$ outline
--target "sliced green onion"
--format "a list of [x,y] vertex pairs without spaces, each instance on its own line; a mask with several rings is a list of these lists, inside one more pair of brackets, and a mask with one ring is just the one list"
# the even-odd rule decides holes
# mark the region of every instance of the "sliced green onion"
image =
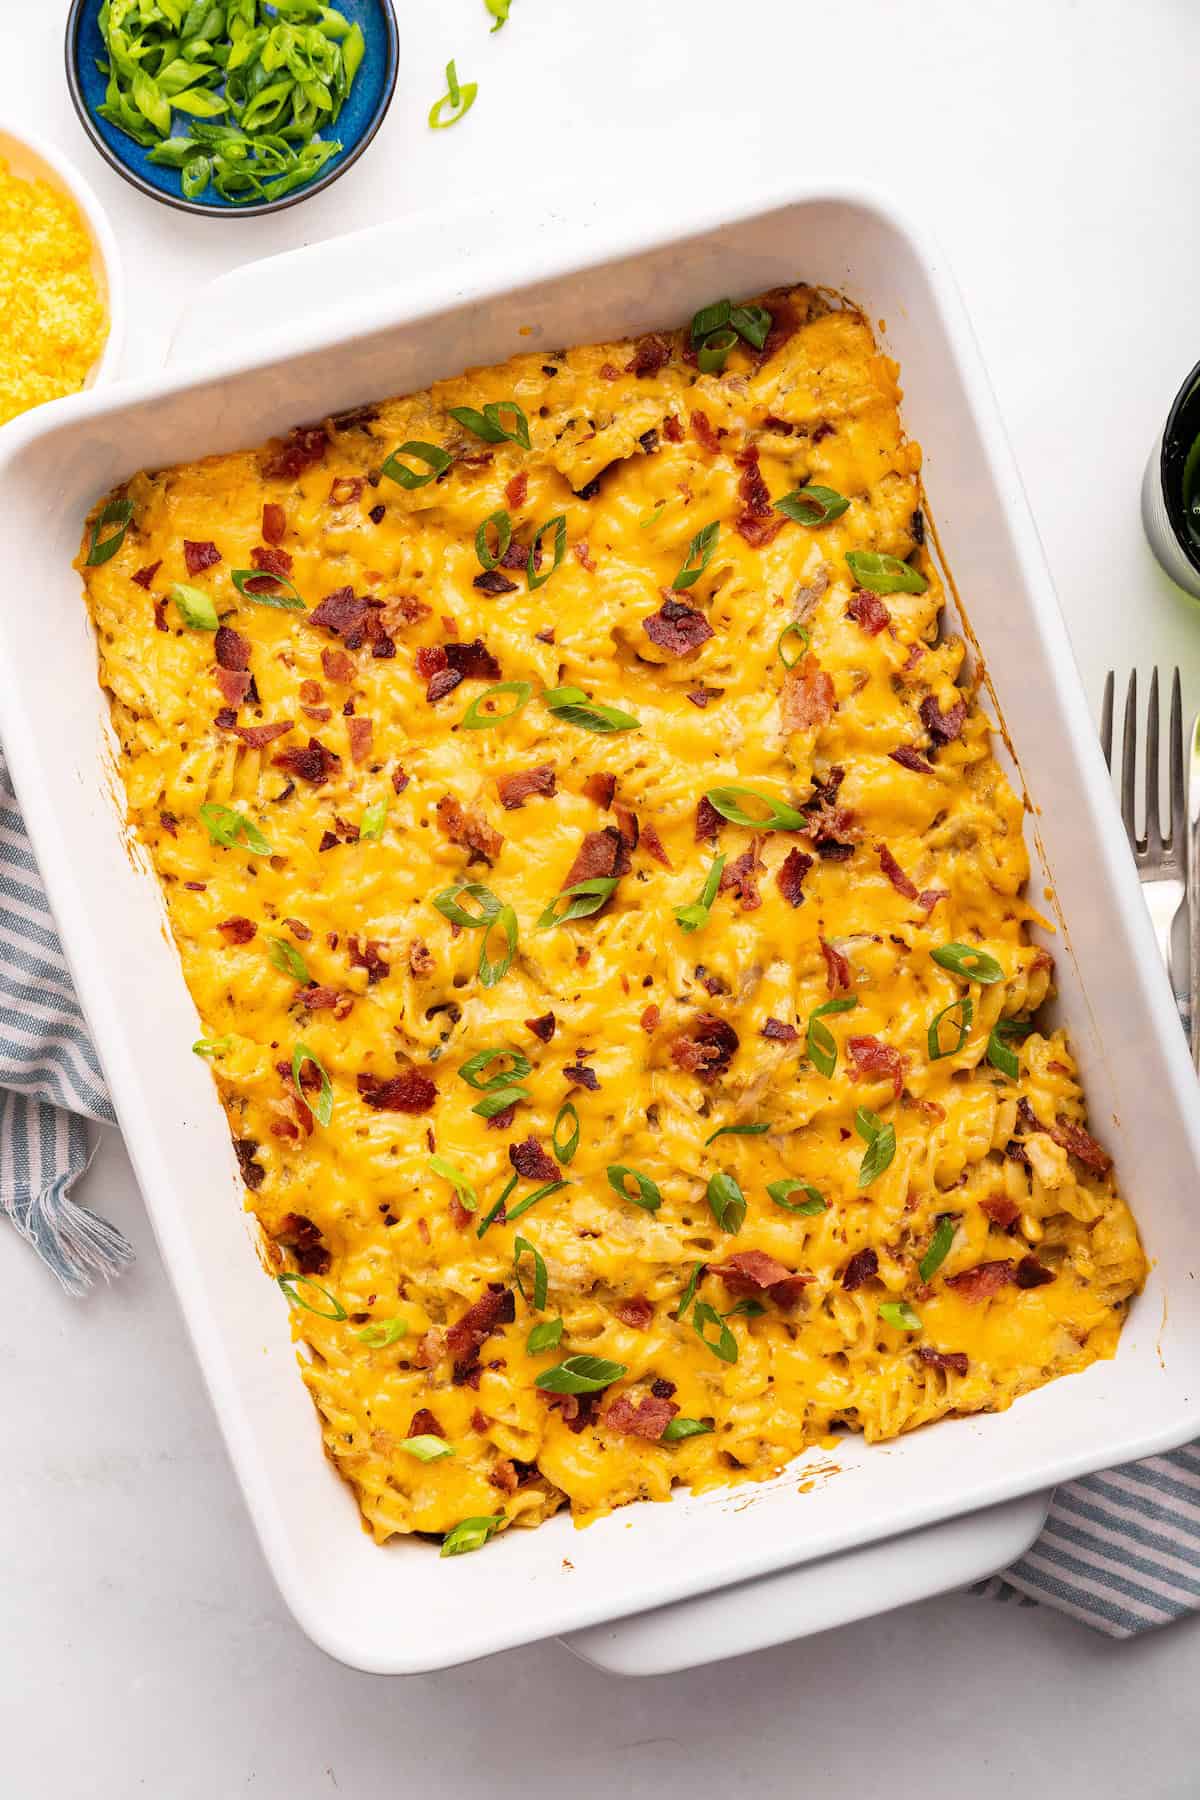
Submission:
[[730,323],[740,336],[760,352],[764,347],[773,322],[771,313],[764,306],[740,305],[732,308],[730,315]]
[[[798,621],[794,620],[783,628],[777,639],[776,646],[778,656],[787,669],[794,668],[809,649],[811,641],[809,631]],[[798,641],[799,648],[789,657],[787,640],[794,636]]]
[[[718,813],[730,822],[759,831],[784,830],[793,831],[802,829],[809,823],[804,813],[753,788],[741,786],[727,786],[709,789],[704,796]],[[739,797],[748,797],[767,809],[766,817],[753,814],[739,804]]]
[[944,1261],[952,1245],[957,1229],[955,1219],[949,1215],[942,1215],[938,1220],[934,1233],[927,1248],[918,1265],[922,1282],[928,1282]]
[[461,1170],[440,1155],[429,1157],[427,1165],[431,1171],[449,1181],[453,1186],[461,1204],[466,1211],[474,1212],[478,1205],[478,1196],[474,1186]]
[[469,1517],[459,1522],[444,1538],[440,1553],[443,1558],[477,1551],[485,1545],[505,1521],[505,1514]]
[[[485,570],[490,571],[497,568],[510,546],[512,537],[512,526],[510,516],[506,510],[500,509],[482,521],[475,533],[475,546],[477,558]],[[488,527],[495,527],[497,535],[497,548],[493,554],[488,541]]]
[[580,688],[568,685],[544,691],[541,697],[545,705],[555,716],[579,727],[600,734],[608,734],[627,730],[640,729],[641,722],[629,713],[592,700]]
[[[380,473],[407,490],[420,488],[433,481],[453,463],[453,455],[441,447],[417,440],[408,440],[390,453],[381,466]],[[427,472],[419,474],[398,459],[405,456],[426,464]]]
[[857,997],[847,996],[828,1001],[815,1008],[809,1017],[806,1035],[806,1049],[808,1057],[825,1079],[832,1078],[837,1064],[838,1046],[827,1026],[822,1022],[824,1017],[852,1010],[858,1005]]
[[281,610],[306,610],[306,604],[290,580],[268,571],[249,569],[237,569],[230,572],[231,579],[239,593],[252,603]]
[[[546,584],[562,562],[566,547],[567,522],[565,514],[559,514],[547,520],[535,530],[530,542],[526,568],[528,589],[533,591]],[[553,543],[550,567],[543,573],[539,573],[535,566],[536,553],[543,534],[553,530]]]
[[[601,909],[618,885],[619,876],[587,878],[564,890],[552,900],[539,917],[535,929],[541,931],[554,928],[573,920],[593,915]],[[568,903],[561,913],[556,910],[564,900]]]
[[[511,441],[528,450],[531,446],[528,421],[523,409],[512,399],[486,403],[482,411],[465,407],[448,409],[448,416],[485,441],[492,443]],[[504,413],[512,414],[513,423],[508,427],[502,422]]]
[[[458,1072],[461,1079],[477,1091],[486,1091],[521,1081],[531,1072],[532,1064],[522,1052],[508,1047],[479,1051],[461,1065]],[[506,1065],[489,1075],[485,1073],[497,1062]]]
[[519,1203],[508,1210],[506,1216],[507,1222],[512,1223],[544,1198],[569,1184],[563,1180],[555,1180],[543,1184],[535,1190],[522,1198]]
[[[433,906],[450,922],[468,929],[480,929],[488,926],[498,917],[503,905],[490,889],[478,883],[460,883],[443,890],[433,897]],[[479,914],[469,913],[461,903],[460,896],[467,896],[479,906]]]
[[690,933],[704,926],[708,921],[713,903],[719,890],[721,876],[726,862],[726,856],[722,853],[717,855],[711,865],[698,901],[683,904],[675,907],[675,919],[683,930]]
[[212,596],[199,588],[183,583],[177,583],[172,587],[171,597],[185,625],[192,629],[213,632],[217,630],[220,623]]
[[477,1229],[477,1238],[482,1239],[489,1227],[498,1217],[505,1208],[508,1198],[515,1188],[519,1178],[515,1171],[510,1177],[498,1198],[481,1220]]
[[299,982],[307,984],[312,978],[304,958],[288,941],[280,937],[268,937],[267,942],[269,959],[273,967]]
[[[692,1309],[692,1327],[703,1344],[720,1360],[728,1364],[736,1362],[738,1358],[738,1347],[736,1337],[719,1313],[708,1303],[698,1301]],[[717,1336],[714,1341],[705,1335],[705,1329],[716,1327]]]
[[723,373],[728,356],[738,341],[738,334],[731,328],[725,327],[710,334],[698,348],[696,353],[697,367],[703,373]]
[[[127,499],[107,501],[92,526],[85,564],[92,567],[102,565],[112,558],[121,547],[134,511],[134,503]],[[106,537],[100,534],[110,525],[118,527]]]
[[205,827],[213,844],[232,849],[241,843],[253,854],[272,855],[271,845],[253,823],[237,810],[212,802],[206,802],[198,810],[198,816]]
[[[929,1060],[938,1060],[944,1057],[958,1054],[966,1041],[973,1021],[974,1005],[970,996],[964,995],[939,1011],[930,1022],[927,1035]],[[948,1018],[952,1021],[949,1028],[957,1033],[955,1042],[946,1047],[942,1047],[941,1030],[943,1022]]]
[[849,508],[850,500],[832,488],[813,484],[794,489],[774,503],[774,509],[795,522],[812,527],[826,524],[843,515]]
[[[533,684],[522,681],[512,681],[491,685],[475,698],[461,720],[461,726],[465,729],[490,729],[515,717],[529,701],[533,692]],[[515,702],[507,711],[486,713],[482,709],[497,697],[506,694],[515,696]]]
[[[469,111],[475,100],[479,84],[471,82],[459,84],[454,60],[446,65],[447,94],[439,98],[430,109],[428,123],[431,129],[444,129],[459,121]],[[442,115],[446,108],[450,109],[446,116]]]
[[694,1266],[691,1274],[682,1295],[674,1316],[679,1322],[683,1322],[690,1306],[695,1298],[699,1282],[705,1266],[703,1261],[698,1261]]
[[[818,1189],[811,1184],[798,1179],[786,1178],[767,1184],[767,1191],[774,1204],[789,1212],[801,1216],[816,1216],[827,1210],[827,1202]],[[795,1193],[802,1193],[807,1197],[802,1201],[793,1201],[791,1195]]]
[[661,501],[653,510],[642,517],[638,522],[638,528],[644,530],[653,526],[665,510],[667,505],[667,501]]
[[497,22],[491,28],[490,34],[495,34],[509,18],[511,0],[483,0],[487,10]]
[[878,1315],[886,1323],[894,1328],[908,1332],[914,1332],[922,1330],[922,1322],[919,1316],[907,1302],[881,1302],[878,1307]]
[[1014,1081],[1020,1078],[1020,1063],[1012,1044],[1023,1042],[1033,1029],[1032,1022],[1009,1018],[999,1019],[989,1035],[986,1052],[987,1062]]
[[603,1390],[626,1373],[626,1365],[587,1354],[582,1354],[569,1357],[559,1364],[545,1371],[536,1378],[535,1384],[541,1391],[564,1394],[589,1394]]
[[455,1455],[453,1447],[434,1434],[421,1434],[400,1440],[396,1446],[399,1450],[415,1457],[424,1464]]
[[381,840],[388,815],[388,802],[385,797],[367,806],[363,812],[359,830],[359,841]]
[[564,1327],[562,1317],[540,1322],[531,1329],[526,1341],[526,1349],[529,1354],[535,1354],[558,1347],[562,1340]]
[[730,299],[723,299],[696,311],[691,323],[691,341],[693,346],[698,345],[713,332],[727,325],[730,320],[732,308]]
[[672,590],[681,591],[692,586],[707,569],[711,561],[718,540],[720,528],[719,522],[713,521],[694,535],[690,541],[684,563],[671,584]]
[[[566,1166],[570,1164],[577,1150],[580,1139],[580,1122],[577,1108],[569,1098],[563,1102],[556,1116],[551,1135],[551,1143],[560,1164]],[[568,1136],[564,1139],[560,1129],[564,1120],[570,1120],[572,1128]]]
[[739,1136],[758,1136],[771,1130],[770,1122],[755,1122],[753,1123],[738,1123],[721,1126],[704,1140],[706,1148],[722,1136],[732,1135]]
[[[337,1321],[346,1320],[349,1314],[341,1302],[330,1290],[307,1276],[296,1272],[283,1272],[276,1277],[278,1283],[291,1303],[321,1318]],[[329,1303],[328,1311],[312,1303],[301,1289],[314,1293]]]
[[[656,1212],[662,1204],[661,1192],[653,1180],[636,1169],[623,1165],[608,1165],[607,1170],[608,1183],[617,1195],[648,1212]],[[629,1182],[635,1183],[638,1191],[636,1195],[629,1192]]]
[[753,1318],[763,1316],[767,1309],[764,1303],[756,1299],[747,1297],[738,1302],[727,1312],[722,1316],[726,1319],[741,1316]]
[[[494,918],[486,921],[481,939],[478,966],[478,976],[484,987],[495,987],[508,972],[515,955],[518,939],[518,923],[516,913],[510,905],[504,903]],[[489,943],[494,927],[504,934],[505,949],[501,957],[494,961],[489,957]]]
[[331,1121],[333,1102],[333,1091],[331,1079],[318,1057],[301,1040],[294,1047],[291,1066],[293,1079],[298,1093],[302,1095],[301,1072],[305,1063],[311,1063],[316,1069],[320,1077],[321,1084],[316,1103],[311,1109],[319,1124],[326,1128]]
[[219,1057],[231,1048],[234,1040],[232,1034],[227,1034],[219,1038],[200,1038],[193,1043],[192,1050],[194,1054],[204,1057]]
[[519,1084],[510,1084],[497,1087],[488,1091],[481,1100],[471,1108],[472,1113],[484,1119],[489,1120],[513,1105],[529,1100],[531,1096],[528,1089]]
[[396,1317],[389,1320],[371,1323],[356,1333],[357,1340],[370,1347],[377,1348],[389,1347],[404,1338],[408,1332],[407,1322],[403,1318]]
[[534,1273],[532,1283],[532,1307],[540,1312],[545,1307],[548,1291],[548,1273],[544,1258],[530,1241],[519,1235],[514,1239],[513,1272],[515,1281],[523,1299],[530,1303],[531,1296],[526,1293],[521,1267],[521,1260],[524,1255],[532,1256],[534,1265]]
[[1001,964],[987,952],[959,942],[952,942],[934,949],[930,952],[933,962],[966,980],[977,982],[982,985],[991,985],[1004,979],[1004,971]]
[[896,1151],[895,1127],[889,1122],[885,1122],[867,1108],[859,1107],[855,1116],[855,1130],[867,1145],[859,1170],[858,1185],[860,1189],[865,1189],[890,1166]]
[[735,1177],[723,1171],[716,1171],[710,1176],[707,1187],[707,1200],[717,1225],[722,1231],[734,1235],[739,1233],[746,1215],[747,1205],[745,1197]]
[[927,578],[909,564],[891,555],[866,551],[848,551],[845,558],[859,586],[879,594],[897,593],[922,594],[928,589]]
[[661,1435],[660,1442],[678,1442],[694,1436],[711,1433],[714,1427],[699,1420],[681,1415],[677,1415],[671,1419]]

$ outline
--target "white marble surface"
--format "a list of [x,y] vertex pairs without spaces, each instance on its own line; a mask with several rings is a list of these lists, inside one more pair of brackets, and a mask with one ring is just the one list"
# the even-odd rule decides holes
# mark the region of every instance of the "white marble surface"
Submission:
[[[438,1677],[386,1682],[338,1668],[310,1646],[284,1613],[253,1540],[119,1141],[107,1136],[88,1180],[87,1197],[129,1232],[140,1261],[114,1290],[66,1302],[11,1233],[0,1235],[0,1381],[7,1453],[0,1488],[0,1793],[16,1800],[166,1800],[418,1792],[427,1800],[467,1795],[740,1796],[767,1790],[992,1798],[1008,1794],[1194,1796],[1200,1789],[1188,1719],[1200,1674],[1200,1624],[1117,1647],[1051,1614],[951,1597],[735,1664],[639,1684],[597,1675],[551,1643]],[[1105,667],[1180,662],[1190,706],[1200,705],[1200,617],[1151,564],[1135,505],[1142,462],[1175,387],[1198,354],[1194,72],[1200,52],[1200,11],[1187,0],[860,1],[825,8],[783,0],[734,9],[711,0],[514,0],[510,25],[492,38],[481,0],[403,0],[401,81],[391,115],[370,154],[331,192],[270,221],[194,221],[143,200],[96,160],[72,115],[60,69],[66,0],[0,0],[5,115],[46,132],[89,173],[124,243],[131,288],[130,372],[158,363],[183,300],[237,262],[499,187],[511,196],[514,233],[540,196],[631,182],[660,194],[666,219],[679,183],[750,192],[789,173],[863,176],[895,187],[943,238],[976,322],[1094,701]],[[463,125],[434,135],[423,122],[449,55],[481,94]]]

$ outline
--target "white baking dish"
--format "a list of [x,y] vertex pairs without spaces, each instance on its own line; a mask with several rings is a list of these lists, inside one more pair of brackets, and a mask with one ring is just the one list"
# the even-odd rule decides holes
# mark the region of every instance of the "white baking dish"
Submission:
[[[280,333],[272,353],[245,354],[64,404],[15,423],[0,440],[0,551],[7,580],[0,616],[0,732],[136,1169],[262,1541],[287,1601],[312,1637],[340,1659],[376,1671],[420,1671],[657,1606],[994,1504],[1093,1468],[1171,1447],[1200,1432],[1200,1302],[1193,1277],[1200,1250],[1200,1147],[1193,1078],[1036,537],[960,308],[937,256],[890,208],[859,193],[823,188],[746,215],[698,210],[670,236],[632,224],[531,235],[466,272],[439,268],[435,230],[407,288]],[[748,293],[800,277],[838,287],[863,303],[904,367],[907,425],[924,444],[932,509],[1028,779],[1049,869],[1072,933],[1057,951],[1062,1002],[1089,1085],[1093,1126],[1111,1147],[1156,1265],[1114,1360],[1030,1396],[1004,1415],[946,1424],[869,1452],[855,1439],[838,1445],[838,1471],[804,1483],[804,1466],[769,1485],[625,1510],[581,1533],[560,1517],[535,1533],[511,1533],[479,1555],[445,1562],[420,1543],[376,1549],[358,1529],[353,1499],[322,1460],[312,1407],[295,1373],[283,1304],[251,1255],[224,1118],[191,1044],[196,1024],[150,876],[130,858],[120,829],[94,654],[71,562],[84,513],[96,496],[132,470],[256,442],[287,425],[543,343],[548,347],[680,320],[716,292]]]

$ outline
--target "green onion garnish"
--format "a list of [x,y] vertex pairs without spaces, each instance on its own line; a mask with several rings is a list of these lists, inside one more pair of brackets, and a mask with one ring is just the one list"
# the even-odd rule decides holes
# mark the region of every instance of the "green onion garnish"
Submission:
[[192,1046],[193,1053],[203,1057],[219,1057],[232,1047],[233,1041],[233,1034],[227,1034],[221,1037],[209,1039],[201,1038],[195,1041]]
[[490,34],[495,34],[509,18],[511,0],[483,0],[487,10],[497,21],[491,28]]
[[846,996],[827,1001],[813,1010],[809,1017],[806,1035],[806,1049],[808,1057],[821,1074],[827,1079],[832,1077],[837,1064],[838,1046],[827,1026],[822,1021],[825,1016],[834,1015],[854,1009],[859,1004],[855,996]]
[[690,933],[700,928],[707,923],[713,903],[719,890],[721,876],[726,862],[726,856],[722,853],[716,856],[708,872],[698,901],[683,904],[675,908],[675,919],[683,930]]
[[752,1123],[737,1123],[721,1126],[705,1139],[705,1147],[709,1146],[719,1138],[726,1135],[745,1136],[758,1136],[771,1130],[770,1122],[754,1122]]
[[894,1126],[890,1122],[886,1123],[867,1108],[859,1107],[855,1116],[855,1130],[867,1145],[859,1170],[858,1188],[865,1189],[890,1166],[896,1152],[896,1139]]
[[[523,1080],[531,1072],[532,1063],[521,1051],[506,1048],[479,1051],[461,1065],[458,1072],[461,1079],[477,1091],[487,1091]],[[488,1070],[498,1063],[504,1065],[488,1075]]]
[[[455,61],[451,60],[446,66],[447,94],[439,98],[430,109],[428,123],[431,129],[444,129],[459,121],[470,109],[476,98],[478,87],[476,82],[458,83]],[[448,108],[448,112],[443,117],[443,111]]]
[[[506,510],[500,509],[483,520],[475,532],[475,546],[477,557],[483,568],[488,571],[496,569],[510,546],[512,537],[512,526],[510,516]],[[497,546],[493,554],[488,539],[489,526],[496,528]]]
[[399,1450],[415,1457],[423,1463],[427,1463],[454,1455],[453,1447],[434,1434],[421,1434],[400,1440],[396,1446]]
[[774,509],[795,522],[808,526],[825,525],[846,513],[850,504],[849,499],[829,487],[818,485],[807,485],[793,490],[774,503]]
[[381,798],[366,807],[362,815],[359,831],[359,840],[373,841],[382,838],[388,815],[388,802],[386,798]]
[[[514,1279],[523,1299],[539,1312],[545,1308],[548,1291],[548,1273],[544,1258],[530,1241],[519,1235],[514,1239],[513,1269]],[[524,1255],[532,1256],[534,1267],[532,1286],[532,1298],[526,1291],[520,1262]]]
[[691,324],[691,341],[693,346],[698,345],[713,332],[718,330],[729,324],[732,309],[731,302],[726,298],[698,310],[693,317]]
[[404,1338],[408,1332],[407,1322],[403,1318],[396,1317],[389,1320],[370,1323],[356,1333],[357,1340],[370,1347],[377,1348],[389,1347]]
[[254,604],[281,610],[306,610],[306,604],[290,580],[268,571],[249,569],[238,569],[230,571],[230,577],[239,593]]
[[[283,1272],[275,1278],[291,1303],[321,1318],[337,1321],[345,1320],[348,1316],[347,1310],[331,1291],[307,1276],[296,1272]],[[316,1293],[329,1303],[329,1310],[324,1310],[306,1297],[306,1292]]]
[[466,1211],[473,1212],[477,1209],[478,1199],[475,1187],[460,1169],[439,1155],[429,1157],[427,1165],[432,1171],[450,1182],[454,1188],[461,1204]]
[[288,941],[280,937],[268,937],[267,942],[269,959],[273,967],[299,982],[307,984],[312,978],[304,958]]
[[[648,1212],[656,1212],[662,1204],[662,1197],[656,1182],[639,1171],[624,1165],[608,1165],[607,1178],[612,1189],[621,1198],[630,1202]],[[630,1193],[628,1185],[631,1181],[638,1190],[636,1194]]]
[[519,1084],[506,1084],[490,1090],[471,1109],[472,1113],[488,1121],[513,1105],[529,1100],[531,1096],[528,1089]]
[[[479,929],[494,921],[502,910],[502,903],[487,887],[477,883],[460,883],[441,891],[433,897],[433,905],[450,922],[468,929]],[[478,914],[469,912],[461,903],[461,896],[467,896],[479,906]]]
[[661,1435],[660,1442],[672,1442],[681,1441],[694,1436],[711,1433],[714,1427],[699,1420],[681,1415],[677,1415],[671,1419]]
[[937,1222],[935,1230],[928,1246],[918,1265],[922,1281],[928,1282],[944,1261],[952,1245],[956,1231],[956,1221],[949,1215],[941,1215]]
[[601,1391],[626,1374],[626,1366],[617,1362],[586,1354],[570,1356],[559,1364],[545,1371],[536,1378],[535,1384],[541,1391],[565,1394],[587,1394]]
[[555,1180],[543,1184],[520,1200],[516,1205],[508,1209],[506,1214],[507,1222],[512,1223],[544,1198],[569,1184],[563,1180]]
[[730,323],[740,336],[758,350],[763,350],[772,324],[772,316],[765,307],[751,305],[741,305],[731,308]]
[[[810,635],[806,627],[794,620],[783,628],[778,637],[776,646],[778,655],[785,668],[790,669],[795,667],[810,647]],[[791,636],[798,640],[798,648],[790,656],[787,641]]]
[[[787,1178],[767,1184],[767,1191],[774,1204],[789,1212],[801,1216],[816,1216],[827,1210],[827,1202],[816,1187],[799,1179]],[[795,1193],[802,1193],[807,1197],[802,1201],[795,1201],[790,1197]]]
[[674,1316],[679,1322],[683,1322],[690,1306],[695,1298],[699,1282],[705,1266],[703,1261],[698,1261],[694,1266],[684,1290]]
[[[552,900],[539,917],[535,929],[541,931],[556,927],[576,919],[593,915],[601,909],[618,885],[619,876],[587,878],[564,890]],[[561,913],[556,910],[564,900],[568,903]]]
[[719,535],[720,527],[719,522],[713,521],[694,535],[689,544],[684,563],[671,584],[672,590],[681,591],[692,586],[710,564]]
[[[784,830],[791,831],[802,829],[809,823],[804,813],[755,789],[742,786],[727,786],[709,789],[704,796],[718,813],[728,821],[760,831]],[[753,814],[739,804],[739,797],[748,797],[767,810],[766,815]]]
[[240,843],[253,854],[272,855],[271,845],[258,829],[242,814],[236,810],[213,802],[206,802],[198,810],[198,816],[205,826],[212,844],[232,849]]
[[173,587],[170,597],[174,603],[185,625],[192,629],[215,632],[220,622],[211,595],[193,586],[177,582]]
[[662,501],[650,512],[644,515],[638,522],[638,528],[642,530],[648,529],[655,524],[667,507],[667,501]]
[[[484,987],[494,987],[500,982],[508,971],[514,958],[518,940],[518,925],[516,913],[509,904],[501,905],[499,913],[485,924],[481,938],[478,968],[479,979]],[[489,945],[493,928],[504,934],[505,950],[495,962],[489,957]]]
[[[515,717],[529,701],[533,692],[533,684],[522,681],[512,681],[491,685],[475,698],[461,720],[461,726],[465,729],[490,729]],[[487,712],[482,709],[501,695],[514,695],[514,702],[507,710]]]
[[[441,447],[417,440],[408,440],[390,453],[381,466],[380,473],[407,490],[420,488],[433,481],[450,466],[453,460],[452,454]],[[426,473],[418,473],[398,459],[405,456],[426,464]]]
[[1009,1018],[999,1019],[989,1035],[986,1052],[987,1062],[1012,1080],[1018,1080],[1020,1073],[1019,1059],[1012,1045],[1023,1041],[1033,1029],[1032,1022]]
[[701,373],[723,373],[728,356],[737,343],[738,335],[731,327],[725,327],[710,334],[698,348],[696,354],[697,366]]
[[627,712],[592,700],[580,688],[568,685],[544,691],[541,697],[543,702],[555,716],[579,727],[600,734],[607,734],[628,730],[640,729],[640,721]]
[[[531,448],[528,420],[523,410],[515,400],[502,400],[485,404],[482,412],[466,407],[448,409],[448,416],[485,441],[492,443],[511,441],[527,450]],[[511,425],[504,424],[504,414],[511,415]]]
[[977,982],[982,985],[991,985],[1002,980],[1004,976],[1002,965],[988,953],[959,942],[952,942],[931,950],[930,955],[936,964],[966,980]]
[[305,1063],[311,1063],[319,1073],[321,1085],[316,1102],[311,1109],[319,1124],[326,1128],[331,1121],[333,1102],[333,1091],[331,1079],[317,1056],[302,1041],[298,1041],[294,1048],[291,1067],[293,1079],[298,1093],[302,1095],[301,1072]]
[[562,1340],[564,1327],[562,1317],[551,1320],[539,1322],[529,1332],[526,1342],[526,1349],[529,1354],[535,1354],[558,1347]]
[[735,1177],[723,1171],[716,1171],[710,1176],[707,1187],[707,1200],[718,1227],[724,1232],[735,1235],[739,1232],[746,1216],[747,1205],[745,1197]]
[[[562,562],[565,553],[567,524],[565,514],[559,514],[547,520],[535,530],[530,542],[526,568],[528,589],[533,591],[546,584]],[[535,566],[536,553],[543,535],[551,530],[554,534],[550,567],[543,573],[539,573]]]
[[878,1315],[884,1322],[897,1329],[909,1332],[916,1332],[922,1330],[922,1322],[919,1316],[907,1302],[881,1302],[878,1307]]
[[[134,503],[127,499],[108,501],[93,523],[85,562],[86,566],[99,566],[111,559],[122,546],[134,509]],[[100,534],[110,525],[118,528],[105,537]]]
[[[929,1060],[937,1060],[950,1055],[956,1055],[962,1048],[968,1036],[973,1020],[974,1005],[970,996],[964,995],[939,1011],[930,1022],[927,1035]],[[943,1022],[950,1018],[950,1029],[956,1033],[955,1042],[943,1047],[941,1034]]]
[[515,1171],[506,1183],[499,1197],[481,1220],[477,1229],[477,1238],[482,1239],[488,1229],[506,1206],[507,1199],[516,1187],[519,1177]]
[[920,572],[909,564],[891,555],[858,550],[847,552],[845,559],[859,586],[879,594],[899,593],[922,594],[927,590],[928,581]]
[[[714,1356],[728,1364],[736,1362],[738,1358],[738,1347],[736,1337],[719,1313],[708,1302],[696,1302],[692,1314],[692,1325],[697,1335]],[[705,1335],[706,1327],[716,1327],[717,1336],[714,1341]]]
[[476,1551],[484,1546],[505,1521],[505,1514],[474,1516],[461,1521],[444,1537],[440,1553],[443,1558]]
[[[556,1116],[551,1135],[551,1143],[560,1164],[566,1166],[570,1164],[577,1150],[580,1139],[580,1122],[577,1108],[569,1098],[563,1102]],[[564,1139],[560,1129],[564,1121],[569,1121],[572,1127],[569,1133]]]

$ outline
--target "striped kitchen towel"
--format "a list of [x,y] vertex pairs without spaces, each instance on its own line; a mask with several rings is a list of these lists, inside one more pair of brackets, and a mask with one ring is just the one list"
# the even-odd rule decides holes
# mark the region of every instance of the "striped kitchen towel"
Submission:
[[[70,1189],[88,1163],[86,1120],[115,1124],[113,1110],[82,1018],[4,763],[0,754],[0,1212],[5,1212],[71,1294],[82,1293],[97,1274],[113,1278],[133,1257],[122,1234],[73,1199]],[[1007,1572],[975,1587],[974,1592],[1018,1604],[1046,1603],[1113,1637],[1129,1637],[1200,1608],[1200,1445],[1067,1484],[1055,1492],[1045,1529],[1033,1548]]]
[[103,1077],[77,1001],[3,757],[0,752],[0,1207],[70,1294],[82,1294],[98,1274],[111,1279],[134,1258],[132,1249],[119,1231],[73,1198],[71,1189],[90,1159],[87,1121],[116,1124]]

